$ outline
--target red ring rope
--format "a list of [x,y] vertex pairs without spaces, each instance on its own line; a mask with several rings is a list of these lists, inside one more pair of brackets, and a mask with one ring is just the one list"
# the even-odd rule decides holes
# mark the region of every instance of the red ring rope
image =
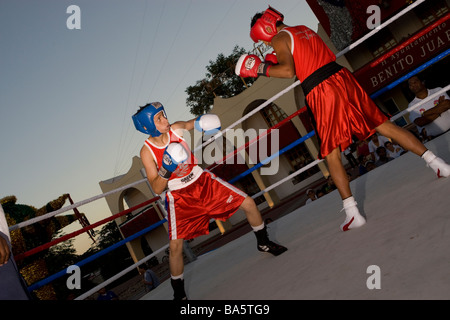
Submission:
[[129,213],[137,209],[154,202],[159,199],[159,197],[155,197],[131,208],[125,210],[109,217],[92,224],[72,233],[62,236],[59,238],[42,245],[20,254],[14,256],[16,262],[18,261],[49,248],[54,245],[74,237],[80,234],[112,220]]

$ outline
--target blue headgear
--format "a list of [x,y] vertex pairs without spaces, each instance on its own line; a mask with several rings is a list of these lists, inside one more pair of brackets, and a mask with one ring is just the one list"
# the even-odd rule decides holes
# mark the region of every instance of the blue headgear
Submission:
[[132,117],[134,124],[137,130],[143,133],[151,135],[153,137],[157,137],[161,135],[161,132],[158,131],[154,123],[154,116],[160,112],[163,111],[165,117],[167,118],[163,105],[159,102],[153,102],[143,107],[135,114]]

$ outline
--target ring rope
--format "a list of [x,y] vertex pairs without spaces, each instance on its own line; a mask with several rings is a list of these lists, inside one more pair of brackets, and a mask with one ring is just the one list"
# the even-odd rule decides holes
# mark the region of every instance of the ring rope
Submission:
[[302,143],[308,139],[315,135],[315,131],[311,131],[311,132],[293,142],[287,146],[276,152],[270,156],[261,161],[256,165],[252,167],[233,178],[228,181],[228,182],[232,184],[237,181],[254,171],[258,169],[262,166],[267,164],[272,160],[277,157],[296,146]]
[[73,300],[82,300],[97,292],[99,290],[109,284],[118,279],[127,273],[133,270],[140,265],[146,262],[150,259],[154,257],[156,255],[162,252],[169,247],[169,244],[167,244],[162,247],[151,254],[147,256],[130,266],[120,272],[112,277],[104,281],[98,285],[77,297]]
[[392,17],[381,24],[361,38],[350,45],[344,49],[337,55],[335,56],[337,57],[346,53],[353,49],[360,44],[369,38],[400,17],[416,7],[426,1],[424,0],[417,0],[417,1],[412,4],[411,4]]
[[[304,167],[303,167],[290,175],[275,183],[254,195],[251,197],[254,199],[268,192],[276,187],[281,184],[293,178],[303,172],[320,163],[324,161],[324,159],[318,159],[313,162]],[[450,85],[447,85],[446,87],[424,99],[418,103],[413,105],[392,117],[391,116],[390,121],[393,121],[399,118],[405,114],[410,112],[413,110],[435,98],[441,94],[446,92],[446,91],[450,90]]]
[[241,118],[230,125],[225,129],[219,132],[215,135],[211,137],[202,144],[195,148],[194,152],[199,150],[210,143],[214,141],[221,136],[226,132],[230,130],[237,125],[250,117],[261,110],[262,109],[284,94],[300,84],[300,83],[299,79],[297,81],[273,96],[273,97],[267,100],[256,108],[245,115]]
[[101,225],[127,214],[133,211],[142,207],[150,204],[158,200],[160,197],[155,197],[133,207],[125,210],[109,217],[104,219],[78,230],[60,237],[45,244],[41,245],[23,253],[19,254],[14,257],[15,261],[19,261],[25,258],[42,251],[49,248],[54,245],[67,240],[94,228]]
[[444,58],[448,55],[450,54],[450,49],[447,49],[447,50],[441,53],[420,66],[412,71],[408,73],[381,89],[370,96],[373,99],[390,90],[402,82],[406,80],[416,74],[417,74],[428,67]]
[[413,42],[417,40],[436,27],[446,21],[450,18],[450,13],[447,13],[446,15],[435,22],[407,40],[402,43],[396,47],[386,53],[379,58],[374,61],[375,62],[370,63],[370,67],[374,67],[376,66],[389,57],[408,46],[409,45]]
[[[167,221],[165,218],[164,219],[138,232],[133,235],[126,238],[88,257],[74,264],[80,267],[100,257],[133,240],[141,236],[158,227]],[[30,292],[39,288],[49,283],[54,280],[63,276],[67,274],[67,269],[69,268],[64,268],[64,269],[50,276],[35,283],[28,287],[28,289]]]
[[[405,14],[425,1],[426,0],[418,0],[401,11],[374,29],[358,40],[348,46],[338,53],[336,54],[336,58],[341,56],[353,49],[366,40],[381,30],[388,25],[401,16]],[[292,84],[250,112],[240,119],[235,122],[206,141],[201,145],[194,150],[195,151],[199,150],[219,137],[225,132],[229,130],[234,127],[265,107],[272,102],[301,83],[299,79]]]
[[[147,179],[143,179],[117,189],[116,189],[104,194],[99,195],[79,202],[46,215],[29,220],[25,223],[20,223],[14,226],[10,227],[11,231],[36,222],[48,218],[76,207],[96,200],[107,195],[117,192],[135,185],[146,180]],[[227,131],[232,127],[245,120],[252,115],[291,89],[301,83],[297,81],[267,101],[241,119],[217,134],[204,143],[203,143],[201,147],[208,144]],[[409,6],[398,14],[375,29],[371,32],[336,55],[337,57],[347,52],[371,36],[396,19],[424,1],[417,1],[417,2]],[[314,162],[292,174],[284,179],[260,192],[261,193],[267,192],[276,186],[291,178],[323,160],[316,160]],[[417,105],[413,107],[419,106]]]
[[[85,200],[78,202],[73,205],[66,207],[60,209],[42,216],[33,218],[10,227],[9,230],[12,231],[45,219],[66,211],[93,201],[106,196],[126,189],[143,182],[147,180],[145,179],[139,180],[111,191]],[[194,152],[199,150],[219,137],[225,132],[248,118],[284,94],[300,84],[300,80],[298,80],[292,84],[243,117],[225,129],[221,131],[206,141],[195,149]],[[357,46],[369,38],[401,16],[405,14],[426,0],[418,0],[407,7],[358,40],[341,51],[336,56],[336,58],[341,56]]]
[[303,172],[324,161],[324,159],[318,159],[303,167],[295,172],[275,183],[261,191],[252,196],[253,200],[254,199],[266,193],[285,182],[293,178]]
[[299,114],[306,111],[306,107],[303,107],[270,128],[250,141],[236,149],[232,152],[227,155],[220,160],[206,168],[211,171],[221,164],[222,164],[231,157],[238,153],[239,152],[253,144],[264,137],[268,135],[274,130],[280,127],[285,124]]
[[421,101],[417,104],[415,104],[406,109],[392,117],[391,120],[392,121],[393,121],[401,117],[405,114],[415,109],[419,106],[428,102],[449,90],[450,90],[450,85],[447,85],[447,86],[435,93],[429,96]]
[[77,202],[72,205],[67,206],[57,210],[53,211],[41,216],[33,218],[9,227],[9,232],[32,224],[52,217],[56,215],[72,209],[86,204],[107,196],[127,189],[134,186],[146,181],[146,179],[142,179],[129,184],[99,195]]
[[[283,94],[298,85],[301,81],[297,81],[261,105],[255,110],[224,130],[220,132],[201,145],[200,148],[208,144],[237,124],[245,120],[252,115],[263,108]],[[420,0],[402,11],[398,14],[375,29],[371,32],[336,55],[337,57],[347,52],[362,42],[402,15],[421,3],[425,0]],[[45,215],[46,217],[50,217],[73,208],[96,200],[107,195],[120,191],[147,180],[143,179],[111,191],[74,204],[73,205]],[[287,180],[292,178],[302,172],[323,161],[323,159],[318,159],[283,179],[256,194],[252,197],[256,197],[264,193],[269,191]],[[146,259],[150,259],[152,255],[151,255],[123,271],[126,273],[133,269],[137,265]],[[423,101],[404,111],[404,113],[414,109],[427,101]],[[44,219],[35,219],[27,220],[28,225]],[[15,230],[25,225],[18,224],[9,228],[11,230]],[[166,245],[153,254],[154,255],[169,245]],[[107,283],[105,282],[97,287],[104,287]],[[99,257],[95,255],[89,258],[95,258]],[[163,219],[160,223],[166,222]],[[125,239],[116,244],[118,244],[127,239]],[[85,263],[94,260],[91,259]],[[145,230],[145,229],[138,233],[139,234]],[[83,298],[81,296],[76,299]],[[428,100],[432,99],[430,96]],[[155,225],[148,227],[151,228]],[[116,246],[114,245],[109,248]]]

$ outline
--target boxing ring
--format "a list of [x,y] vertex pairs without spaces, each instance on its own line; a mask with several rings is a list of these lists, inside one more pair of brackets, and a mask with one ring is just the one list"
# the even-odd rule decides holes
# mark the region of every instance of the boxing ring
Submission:
[[[355,198],[361,206],[370,223],[362,228],[351,231],[351,237],[337,229],[343,217],[335,211],[342,203],[336,191],[304,207],[300,208],[269,225],[271,238],[289,248],[285,254],[275,258],[257,252],[253,235],[247,234],[185,266],[186,289],[191,299],[330,299],[365,299],[408,297],[421,297],[405,291],[385,290],[386,296],[378,295],[377,291],[366,289],[367,272],[354,268],[379,264],[386,276],[392,278],[400,265],[399,259],[410,260],[414,257],[421,261],[427,254],[431,261],[442,263],[439,255],[450,237],[450,231],[446,230],[446,213],[450,204],[450,198],[442,192],[449,189],[450,179],[435,179],[432,173],[417,156],[408,153],[397,159],[357,179],[351,183]],[[156,203],[161,212],[166,212],[156,197],[47,243],[15,257],[16,262],[136,210]],[[22,222],[10,227],[10,231],[25,227],[147,181],[142,179],[122,187],[67,206],[42,216]],[[214,141],[301,83],[297,81],[197,147],[194,153]],[[168,248],[167,244],[76,298],[81,301],[141,265]],[[82,266],[147,233],[165,223],[165,218],[158,222],[81,261],[77,262],[76,266]],[[314,136],[316,132],[312,131],[228,181],[234,183],[284,153]],[[448,55],[450,50],[447,50],[370,96],[375,98]],[[450,132],[426,144],[428,148],[443,159],[450,159]],[[425,1],[421,0],[414,3],[336,55],[340,57],[363,42],[402,15]],[[299,110],[246,144],[238,148],[213,165],[217,166],[238,152],[266,136],[303,112],[304,108]],[[251,196],[257,198],[323,161],[318,159]],[[142,299],[173,299],[169,281],[165,281],[157,288]],[[27,290],[32,291],[66,275],[68,267],[29,286]],[[450,89],[450,84],[432,96],[392,117],[393,121]],[[448,299],[450,290],[444,291],[442,285],[433,280],[429,285],[442,290],[437,293],[433,293],[435,297]],[[278,270],[278,274],[295,274],[296,281],[292,281],[291,277],[276,276],[268,283],[259,279],[267,279],[271,270]],[[381,210],[375,201],[377,197],[384,199],[382,203],[392,203],[388,210]],[[403,249],[402,244],[413,250],[409,245],[420,241],[418,252]],[[375,62],[380,62],[396,52],[394,48]],[[432,245],[436,252],[424,252],[427,245]],[[434,272],[433,276],[448,279],[445,274]],[[404,273],[404,277],[417,276],[419,272]],[[435,212],[431,213],[426,208],[432,202]],[[431,268],[430,263],[423,262],[423,268]],[[351,286],[354,282],[360,284],[359,290]],[[403,280],[391,279],[392,284],[407,280]],[[428,214],[426,220],[421,216],[424,211]],[[373,262],[368,257],[372,252],[374,256]],[[425,193],[419,187],[426,184]],[[421,228],[420,223],[423,219],[426,226]],[[391,260],[397,260],[397,265],[391,265]],[[385,181],[393,181],[387,187]],[[389,255],[382,256],[386,249]],[[414,194],[413,200],[408,196]]]

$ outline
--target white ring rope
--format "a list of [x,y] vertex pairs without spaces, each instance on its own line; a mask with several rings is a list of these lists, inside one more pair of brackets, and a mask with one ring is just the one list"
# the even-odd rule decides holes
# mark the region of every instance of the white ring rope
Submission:
[[162,247],[151,254],[145,257],[134,264],[128,267],[112,277],[108,279],[91,289],[79,296],[74,299],[75,300],[82,300],[88,297],[107,285],[111,283],[127,273],[133,270],[140,265],[144,263],[156,255],[160,253],[164,250],[169,247],[169,244],[167,244]]
[[[88,291],[74,299],[76,300],[82,300],[88,297],[107,285],[111,283],[140,265],[147,261],[167,248],[168,248],[169,244],[165,245],[150,255],[142,259],[109,279],[105,281]],[[303,172],[315,166],[324,161],[323,159],[317,159],[304,167],[291,174],[252,196],[253,200],[254,199],[266,193]],[[450,90],[450,84],[444,88],[422,100],[422,101],[406,109],[400,113],[391,118],[390,120],[393,121],[399,118],[405,114],[428,102],[434,98],[447,91]]]
[[210,138],[201,145],[195,148],[193,152],[197,151],[213,141],[224,134],[226,132],[230,130],[238,124],[242,122],[250,117],[272,102],[277,99],[284,94],[300,84],[300,81],[295,82],[266,101],[253,110],[248,113],[244,116],[229,126],[225,129],[217,133],[217,134]]
[[450,85],[447,85],[447,86],[435,93],[429,96],[418,103],[411,106],[399,113],[394,116],[389,120],[393,121],[396,120],[401,117],[405,114],[410,112],[415,109],[419,106],[428,102],[449,90],[450,90]]
[[[88,199],[75,203],[71,205],[38,217],[33,218],[10,227],[10,231],[18,229],[54,216],[61,213],[96,200],[106,196],[126,189],[146,181],[146,178],[142,179],[103,194],[98,195]],[[300,84],[300,80],[298,80],[286,88],[238,120],[206,141],[201,145],[194,149],[194,152],[215,140],[233,127],[242,122],[287,92]],[[335,56],[339,57],[346,53],[372,36],[391,23],[417,6],[426,0],[418,0],[404,9],[358,40],[344,49]],[[288,177],[292,177],[302,172],[297,171],[284,179],[282,180],[286,181]],[[263,189],[260,193],[265,191]],[[413,106],[417,107],[418,105]]]
[[396,20],[401,16],[405,14],[419,5],[424,2],[426,1],[424,0],[417,0],[417,1],[407,7],[383,23],[361,38],[342,50],[342,51],[337,54],[336,57],[340,56],[348,52],[372,36],[391,23]]
[[[200,146],[194,149],[195,152],[210,143],[222,135],[227,131],[234,127],[265,107],[272,102],[277,99],[284,94],[300,84],[300,80],[298,80],[268,100],[263,103],[259,106],[223,130],[207,140]],[[378,32],[391,23],[399,17],[405,14],[426,0],[419,0],[414,3],[410,5],[368,33],[364,36],[345,48],[343,50],[336,54],[336,58],[341,56],[353,49],[360,44]]]
[[[268,192],[279,185],[293,178],[301,173],[322,162],[324,159],[318,159],[303,167],[290,175],[275,183],[254,195],[252,197],[254,199]],[[450,85],[447,85],[446,87],[431,95],[419,102],[419,103],[415,104],[390,118],[390,121],[393,121],[401,117],[405,114],[428,102],[434,98],[438,97],[441,93],[446,93],[446,91],[450,90]]]
[[[86,204],[115,193],[122,191],[148,180],[145,178],[105,193],[80,201],[68,206],[42,216],[36,217],[9,227],[9,230],[12,231],[32,224],[54,216],[61,213]],[[300,84],[298,80],[268,100],[235,122],[206,141],[201,145],[193,150],[196,151],[209,144],[229,130],[250,117],[268,105],[275,100]],[[372,36],[397,19],[425,1],[426,0],[419,0],[410,5],[358,40],[344,49],[335,56],[337,58],[345,54]],[[162,247],[150,255],[145,257],[139,261],[125,269],[119,273],[74,299],[76,300],[82,300],[96,292],[100,289],[111,283],[161,252],[170,246],[167,244]],[[259,192],[252,197],[255,198],[271,190],[290,179],[318,164],[324,159],[317,159],[309,164],[270,186]],[[399,118],[405,114],[436,97],[446,91],[450,89],[450,84],[443,89],[428,97],[419,103],[408,108],[391,118],[391,121]]]
[[44,215],[33,218],[9,227],[9,232],[32,224],[54,216],[61,213],[72,209],[86,204],[107,196],[124,190],[139,184],[146,181],[146,179],[142,179],[129,184],[110,191],[75,203],[66,207],[51,212]]

